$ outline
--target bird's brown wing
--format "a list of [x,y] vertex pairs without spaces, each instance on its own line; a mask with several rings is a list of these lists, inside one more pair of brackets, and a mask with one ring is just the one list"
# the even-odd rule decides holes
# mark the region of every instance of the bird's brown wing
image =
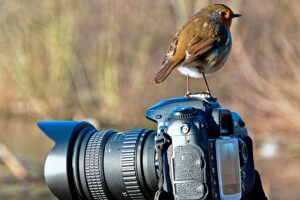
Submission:
[[170,45],[164,58],[162,64],[164,68],[165,64],[166,66],[168,62],[172,61],[176,52],[177,51],[179,38],[182,33],[183,30],[189,25],[190,21],[194,20],[194,18],[190,18],[176,33]]
[[164,66],[167,62],[171,61],[176,52],[177,48],[178,40],[178,36],[176,36],[179,34],[176,34],[176,35],[173,39],[173,40],[170,45],[164,58],[162,63],[163,67],[164,67]]
[[196,36],[190,41],[186,49],[186,56],[184,62],[184,63],[188,63],[192,62],[197,59],[202,55],[208,52],[214,48],[217,44],[218,42],[217,38],[202,38],[198,36]]
[[172,71],[175,68],[183,62],[184,60],[185,55],[181,53],[177,54],[177,56],[175,55],[178,49],[178,46],[179,38],[183,30],[189,25],[190,21],[194,20],[194,18],[190,18],[177,32],[170,45],[164,58],[162,63],[162,67],[159,72],[155,75],[155,77],[153,80],[154,83],[160,83],[164,81]]
[[153,80],[154,83],[159,83],[163,82],[177,65],[183,61],[183,57],[182,59],[174,59],[174,56],[177,50],[178,39],[179,31],[175,36],[168,49],[165,57],[162,64],[163,66],[155,76],[155,77]]

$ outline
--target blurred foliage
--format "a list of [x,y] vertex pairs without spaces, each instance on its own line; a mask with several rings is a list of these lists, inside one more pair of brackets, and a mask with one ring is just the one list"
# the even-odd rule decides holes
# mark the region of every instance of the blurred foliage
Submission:
[[[140,123],[140,117],[146,108],[160,99],[184,94],[184,78],[175,73],[164,84],[155,86],[150,81],[154,74],[158,69],[166,48],[178,26],[207,2],[190,0],[186,1],[176,0],[160,2],[110,1],[75,1],[71,0],[53,1],[31,0],[33,1],[1,1],[0,27],[1,35],[0,62],[1,80],[5,79],[7,84],[2,84],[3,90],[9,85],[13,89],[9,94],[0,96],[1,107],[8,113],[18,112],[39,119],[71,119],[75,116],[94,117],[104,124],[117,124],[121,122],[126,126]],[[258,110],[254,118],[270,116],[276,121],[285,121],[277,124],[276,130],[285,129],[287,120],[291,127],[299,127],[299,113],[295,108],[299,107],[299,39],[299,7],[296,1],[278,1],[253,3],[249,1],[229,3],[234,10],[239,11],[244,15],[241,19],[234,21],[234,42],[232,54],[228,62],[226,69],[211,78],[214,94],[230,105],[242,111],[245,116],[254,121],[253,115],[248,115],[246,110]],[[266,131],[272,131],[270,126],[265,126]],[[201,80],[195,80],[193,84],[197,82],[200,86]],[[253,105],[252,99],[258,102]],[[196,91],[202,91],[198,86]]]
[[[97,119],[103,125],[117,125],[121,123],[123,127],[137,126],[144,122],[140,121],[145,109],[161,99],[184,94],[184,77],[175,73],[162,85],[153,85],[150,81],[159,68],[166,49],[176,30],[189,16],[207,3],[207,1],[181,0],[138,2],[130,0],[120,2],[103,0],[96,1],[64,0],[56,1],[42,0],[23,1],[2,1],[0,5],[0,35],[0,60],[1,80],[7,80],[0,87],[1,92],[9,86],[12,91],[0,96],[1,108],[4,112],[28,115],[36,119],[66,119],[92,117]],[[252,3],[248,0],[241,2],[224,1],[237,12],[242,12],[243,18],[233,21],[233,49],[232,54],[224,70],[211,77],[209,81],[212,86],[213,94],[251,120],[249,124],[253,130],[269,132],[273,129],[287,131],[286,123],[289,122],[289,131],[294,128],[299,128],[299,113],[295,108],[299,107],[299,34],[299,7],[296,1],[268,1]],[[277,122],[275,127],[269,123],[258,129],[252,121],[267,117]],[[194,91],[202,91],[202,80],[193,80]],[[257,114],[249,114],[250,109]]]

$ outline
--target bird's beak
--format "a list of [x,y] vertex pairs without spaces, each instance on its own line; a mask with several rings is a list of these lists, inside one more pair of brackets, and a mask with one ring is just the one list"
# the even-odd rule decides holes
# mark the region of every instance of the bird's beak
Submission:
[[239,14],[234,14],[236,13],[232,14],[232,18],[241,17],[243,15]]

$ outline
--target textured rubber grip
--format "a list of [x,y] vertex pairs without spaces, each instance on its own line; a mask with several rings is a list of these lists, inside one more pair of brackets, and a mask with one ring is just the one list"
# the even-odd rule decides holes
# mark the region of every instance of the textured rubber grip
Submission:
[[95,132],[90,138],[86,147],[86,151],[84,163],[86,180],[87,182],[88,188],[93,199],[94,200],[109,200],[113,199],[110,194],[109,192],[105,181],[103,163],[104,150],[106,142],[109,137],[112,133],[115,133],[112,131],[103,131],[101,132]]

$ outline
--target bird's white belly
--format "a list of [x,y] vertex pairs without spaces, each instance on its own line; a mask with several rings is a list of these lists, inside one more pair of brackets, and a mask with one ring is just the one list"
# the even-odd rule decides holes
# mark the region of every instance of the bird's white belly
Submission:
[[181,66],[176,69],[182,74],[186,76],[188,76],[194,78],[201,78],[203,77],[202,73],[200,73],[198,69],[193,67],[191,67]]

